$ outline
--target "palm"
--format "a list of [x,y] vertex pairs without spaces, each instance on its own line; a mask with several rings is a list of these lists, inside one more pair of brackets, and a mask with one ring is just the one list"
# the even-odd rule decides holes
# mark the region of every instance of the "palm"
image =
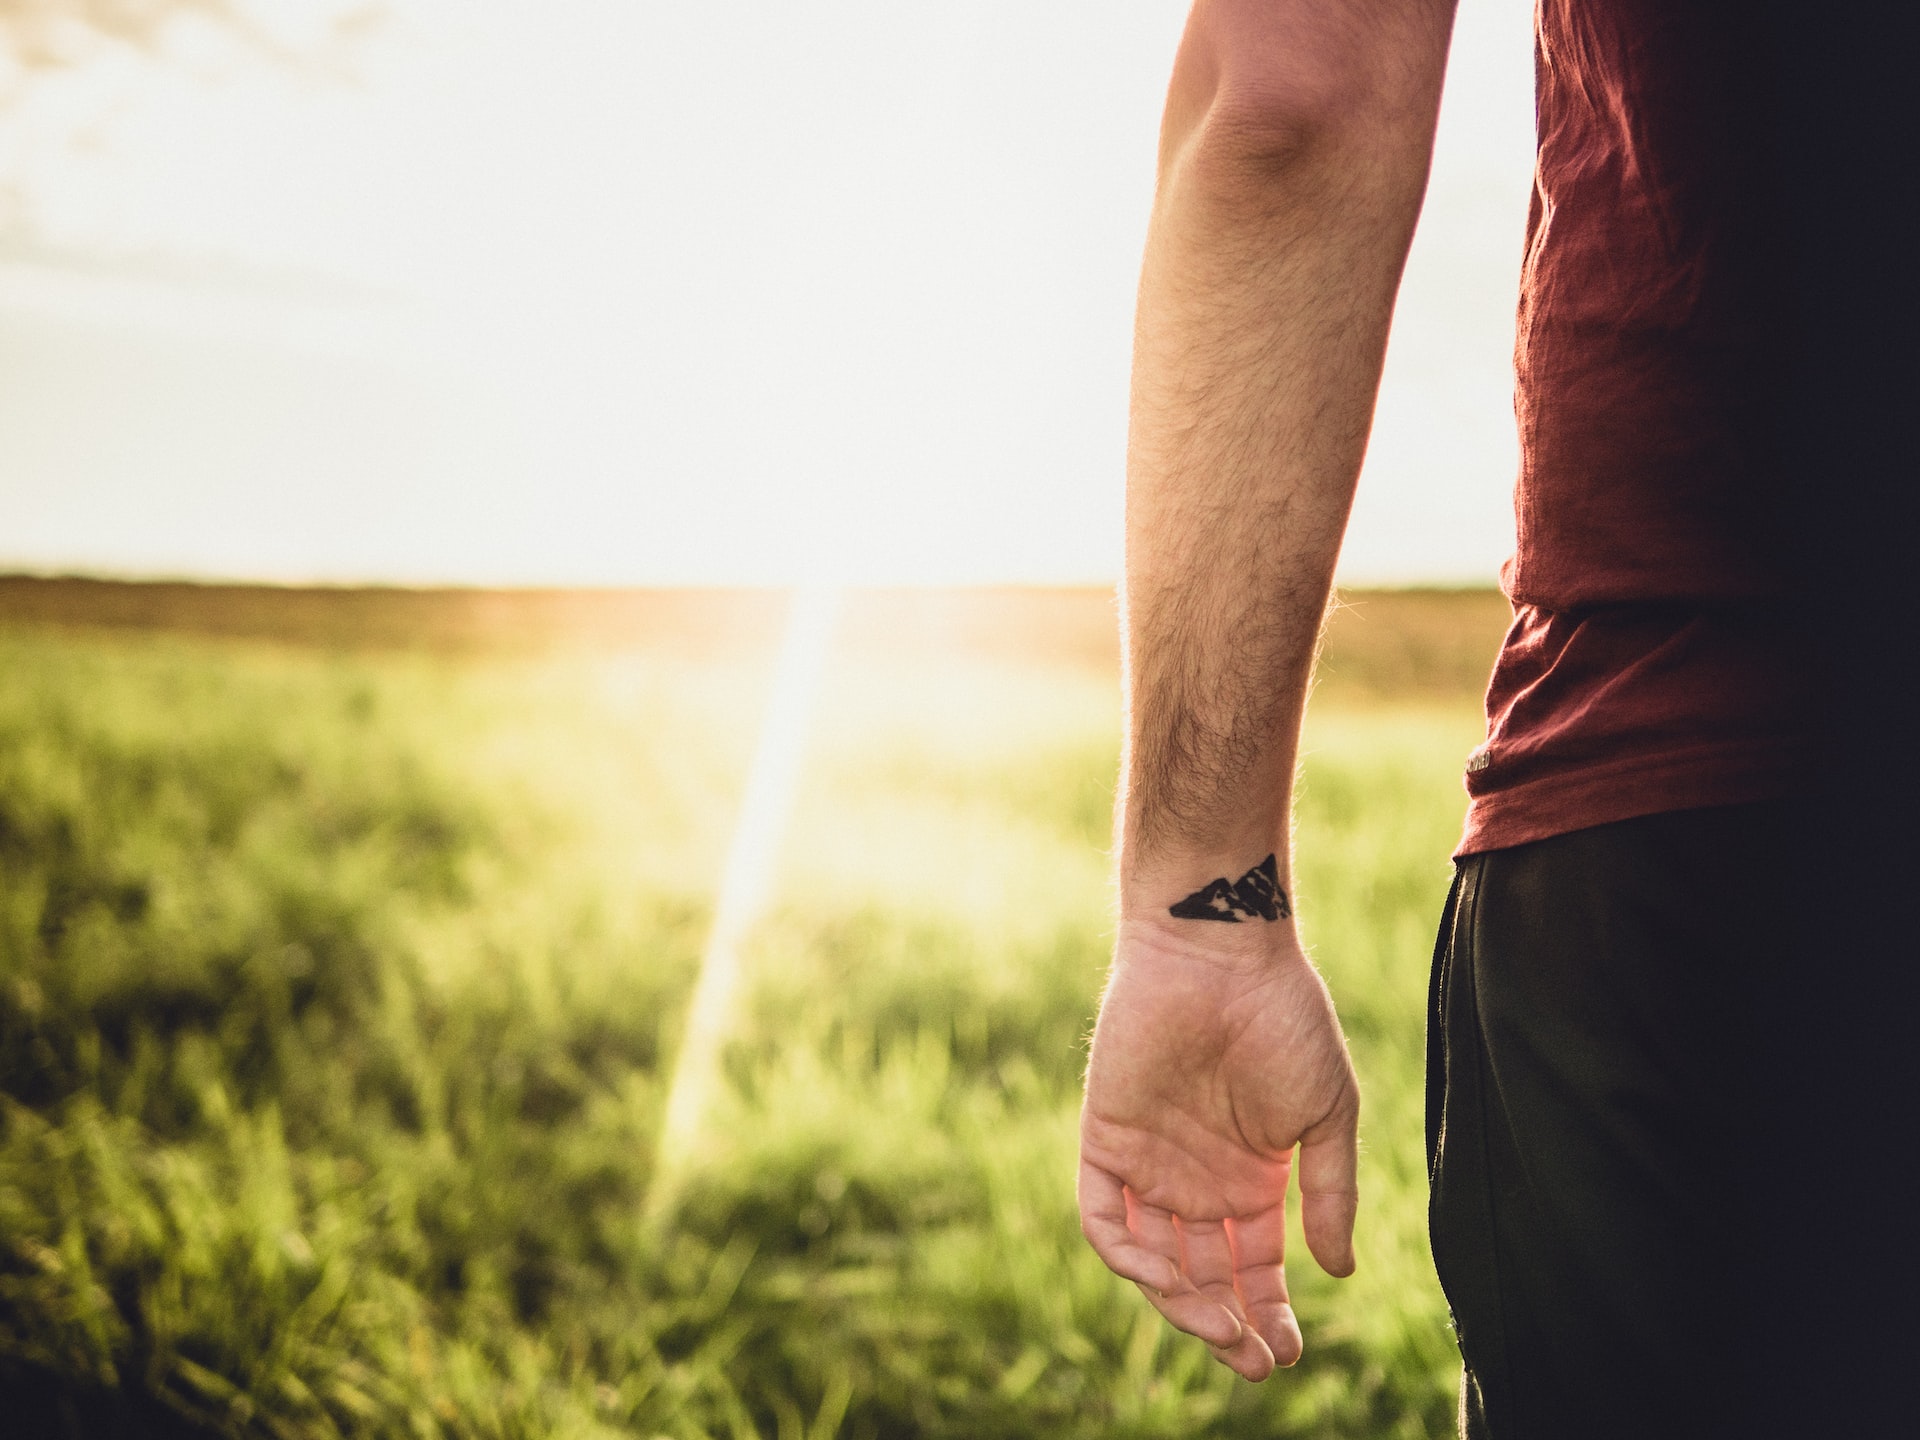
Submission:
[[1298,1356],[1301,1342],[1283,1280],[1284,1204],[1296,1144],[1301,1147],[1304,1214],[1309,1248],[1330,1273],[1350,1272],[1356,1086],[1325,988],[1286,931],[1262,929],[1263,955],[1222,957],[1209,932],[1186,925],[1171,931],[1125,932],[1097,1029],[1081,1126],[1081,1211],[1088,1238],[1112,1269],[1138,1282],[1171,1322],[1208,1340],[1226,1363],[1254,1380]]

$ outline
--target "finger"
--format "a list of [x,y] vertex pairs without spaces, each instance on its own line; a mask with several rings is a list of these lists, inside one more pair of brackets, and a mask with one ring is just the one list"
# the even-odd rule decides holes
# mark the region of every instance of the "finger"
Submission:
[[1234,1256],[1225,1226],[1220,1222],[1190,1222],[1182,1220],[1175,1223],[1182,1243],[1183,1270],[1202,1295],[1230,1310],[1243,1322],[1243,1332],[1233,1345],[1214,1347],[1215,1356],[1245,1378],[1257,1382],[1266,1378],[1275,1366],[1275,1355],[1254,1326],[1244,1323],[1245,1315],[1234,1285]]
[[1285,1206],[1283,1202],[1255,1215],[1226,1222],[1234,1258],[1234,1281],[1248,1324],[1262,1336],[1278,1365],[1287,1367],[1298,1361],[1303,1345],[1297,1318],[1291,1306],[1282,1262],[1285,1248]]
[[1203,1340],[1215,1354],[1223,1358],[1253,1332],[1232,1311],[1184,1283],[1181,1288],[1164,1291],[1145,1286],[1140,1287],[1147,1301],[1175,1328]]
[[1326,1273],[1340,1278],[1352,1274],[1355,1267],[1352,1241],[1357,1205],[1357,1110],[1349,1107],[1308,1132],[1300,1144],[1299,1171],[1304,1234],[1310,1252]]
[[1110,1270],[1152,1292],[1176,1292],[1186,1288],[1178,1266],[1178,1247],[1170,1232],[1164,1248],[1143,1243],[1129,1226],[1127,1195],[1120,1179],[1084,1161],[1079,1170],[1078,1197],[1083,1235]]
[[1143,1203],[1129,1192],[1127,1196],[1130,1229],[1140,1244],[1155,1253],[1174,1256],[1179,1268],[1175,1285],[1151,1288],[1146,1297],[1170,1323],[1220,1349],[1231,1348],[1242,1340],[1244,1325],[1231,1291],[1207,1293],[1196,1285],[1184,1266],[1182,1236],[1170,1211]]
[[1234,1264],[1231,1248],[1224,1225],[1220,1222],[1175,1220],[1175,1229],[1180,1241],[1182,1269],[1197,1288],[1219,1293],[1223,1303],[1237,1303],[1237,1298],[1231,1301]]
[[1259,1383],[1270,1377],[1278,1365],[1271,1351],[1257,1331],[1249,1326],[1244,1329],[1242,1340],[1232,1347],[1209,1346],[1209,1352],[1219,1361],[1249,1382]]

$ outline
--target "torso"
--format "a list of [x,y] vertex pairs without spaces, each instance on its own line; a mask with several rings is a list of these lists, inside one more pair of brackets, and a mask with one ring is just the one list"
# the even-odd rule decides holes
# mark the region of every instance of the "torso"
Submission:
[[1462,852],[1496,848],[1658,811],[1771,798],[1791,791],[1800,766],[1800,705],[1787,612],[1769,383],[1775,333],[1766,227],[1766,109],[1731,6],[1541,0],[1537,18],[1538,159],[1516,338],[1516,409],[1523,450],[1516,495],[1517,547],[1502,576],[1517,615],[1488,692],[1489,738],[1466,777],[1472,800]]

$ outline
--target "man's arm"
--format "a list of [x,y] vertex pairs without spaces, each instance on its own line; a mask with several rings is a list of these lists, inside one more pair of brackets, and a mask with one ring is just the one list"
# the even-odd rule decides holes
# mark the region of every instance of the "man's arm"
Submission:
[[1256,1380],[1298,1356],[1301,1343],[1281,1272],[1285,1194],[1298,1145],[1307,1244],[1330,1273],[1351,1272],[1357,1092],[1327,991],[1300,949],[1290,910],[1290,789],[1312,655],[1372,416],[1393,302],[1425,185],[1453,8],[1450,0],[1197,0],[1179,51],[1163,124],[1158,183],[1139,297],[1129,453],[1125,616],[1128,722],[1119,826],[1120,931],[1089,1065],[1079,1188],[1084,1230],[1102,1259],[1241,1374]]

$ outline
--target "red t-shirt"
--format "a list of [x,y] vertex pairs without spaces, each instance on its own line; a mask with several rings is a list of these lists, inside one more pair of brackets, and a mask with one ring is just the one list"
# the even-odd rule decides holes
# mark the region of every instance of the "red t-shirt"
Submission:
[[1516,614],[1488,690],[1489,740],[1468,762],[1470,804],[1460,853],[1500,848],[1641,814],[1767,798],[1794,790],[1803,748],[1800,701],[1776,503],[1780,487],[1769,430],[1771,315],[1761,131],[1766,119],[1732,6],[1647,0],[1540,0],[1537,12],[1537,165],[1516,338],[1516,408],[1523,454],[1516,490],[1517,546],[1502,575]]

